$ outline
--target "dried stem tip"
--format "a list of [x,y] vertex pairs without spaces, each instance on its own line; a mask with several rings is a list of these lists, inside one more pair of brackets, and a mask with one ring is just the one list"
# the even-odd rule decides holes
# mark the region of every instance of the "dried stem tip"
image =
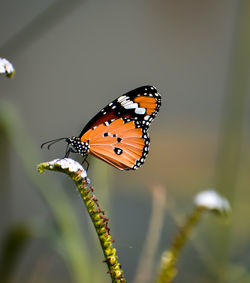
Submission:
[[67,171],[69,172],[67,173],[78,173],[81,178],[83,179],[87,177],[87,173],[85,169],[79,163],[72,159],[68,158],[65,158],[61,159],[57,159],[39,164],[37,168],[40,173],[44,172],[45,168],[47,170],[53,170],[62,172]]

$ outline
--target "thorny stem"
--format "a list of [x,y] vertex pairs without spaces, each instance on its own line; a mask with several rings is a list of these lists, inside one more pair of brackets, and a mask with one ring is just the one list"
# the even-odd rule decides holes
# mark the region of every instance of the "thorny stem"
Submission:
[[93,193],[94,191],[93,187],[88,187],[88,179],[81,176],[81,170],[74,172],[71,171],[67,168],[62,167],[60,163],[45,162],[38,165],[38,170],[41,174],[45,170],[58,171],[66,174],[73,180],[77,187],[80,193],[82,199],[87,209],[89,215],[93,223],[99,239],[102,248],[106,263],[108,267],[108,272],[111,276],[112,282],[117,283],[121,283],[125,282],[125,280],[121,266],[118,261],[118,257],[116,254],[116,249],[112,246],[113,241],[110,234],[110,229],[108,226],[108,218],[104,216],[104,211],[102,210],[98,201],[96,197]]

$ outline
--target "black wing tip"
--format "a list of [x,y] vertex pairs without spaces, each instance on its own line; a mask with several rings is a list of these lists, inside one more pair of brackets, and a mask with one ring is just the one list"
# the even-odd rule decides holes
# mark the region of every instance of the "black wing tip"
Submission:
[[157,91],[157,88],[153,85],[145,85],[141,86],[137,88],[133,89],[135,90],[139,90],[141,89],[144,90],[142,89],[147,90],[153,90]]
[[140,93],[151,93],[153,94],[158,93],[160,97],[160,95],[156,87],[152,85],[145,85],[140,87],[139,87],[132,90],[128,92],[123,94],[124,95],[136,95]]

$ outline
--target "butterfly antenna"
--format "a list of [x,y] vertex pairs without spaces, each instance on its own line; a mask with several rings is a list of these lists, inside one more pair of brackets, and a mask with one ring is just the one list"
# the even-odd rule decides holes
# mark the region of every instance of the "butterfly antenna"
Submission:
[[48,141],[42,144],[41,147],[42,148],[46,145],[48,144],[47,149],[48,147],[48,151],[52,145],[62,140],[68,139],[65,137],[62,138],[60,138]]

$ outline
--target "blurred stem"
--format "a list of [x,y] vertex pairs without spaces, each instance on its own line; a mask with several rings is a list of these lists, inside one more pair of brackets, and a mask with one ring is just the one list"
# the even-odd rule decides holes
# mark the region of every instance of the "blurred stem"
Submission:
[[75,9],[79,9],[79,6],[86,2],[83,0],[76,0],[72,1],[64,0],[55,0],[50,3],[50,5],[41,12],[26,25],[20,29],[12,36],[0,46],[0,54],[6,56],[16,56],[21,52],[25,50],[37,40],[38,40],[45,34],[61,21],[62,21],[71,13],[75,11]]
[[250,22],[250,1],[244,0],[241,3],[241,9],[239,19],[239,24],[236,42],[231,70],[228,89],[225,104],[224,118],[218,153],[217,167],[215,179],[216,187],[222,194],[227,195],[232,205],[232,202],[236,186],[237,176],[240,163],[240,157],[243,132],[244,121],[246,114],[246,110],[249,85],[250,55],[250,34],[249,30]]
[[[231,67],[231,71],[229,75],[229,83],[227,93],[225,100],[225,106],[223,126],[221,130],[221,136],[218,150],[217,165],[215,177],[215,186],[220,192],[228,197],[232,205],[237,185],[237,179],[240,168],[241,146],[242,144],[244,120],[246,116],[246,110],[249,86],[250,52],[250,34],[249,30],[250,24],[250,0],[242,0],[240,4],[239,19],[238,28],[237,26],[234,52]],[[221,277],[219,282],[225,282],[225,277],[229,273],[225,270],[229,256],[229,250],[231,234],[230,228],[223,230],[223,234],[217,235],[217,239],[214,243],[216,253],[215,258],[219,266]],[[218,239],[224,239],[221,241]]]
[[152,210],[150,218],[149,227],[146,237],[145,243],[140,257],[139,263],[135,277],[133,283],[143,283],[152,282],[152,276],[155,259],[155,255],[159,241],[163,225],[165,208],[166,206],[166,190],[163,186],[152,186]]
[[13,271],[19,256],[27,243],[32,236],[32,233],[29,228],[25,225],[17,225],[9,230],[5,236],[3,243],[2,251],[0,259],[0,282],[2,283],[6,283],[11,282],[11,276],[13,275]]
[[203,213],[206,209],[202,207],[195,207],[194,211],[191,214],[187,219],[183,226],[179,229],[178,233],[175,237],[170,248],[170,250],[164,252],[162,256],[162,260],[160,274],[157,280],[155,281],[158,283],[167,283],[172,282],[173,278],[175,277],[177,273],[176,264],[180,254],[187,241],[190,234],[197,223],[200,219]]
[[84,244],[84,238],[81,232],[77,217],[68,198],[63,191],[58,185],[57,183],[51,181],[53,187],[53,191],[48,188],[48,180],[39,177],[35,174],[34,169],[36,165],[41,158],[34,146],[31,138],[24,127],[18,114],[10,104],[1,102],[0,111],[0,126],[10,143],[14,148],[21,161],[24,170],[28,177],[39,191],[41,195],[47,203],[52,212],[56,225],[58,226],[66,253],[61,252],[73,279],[73,282],[82,283],[82,278],[88,278],[89,274],[89,263],[84,252],[88,251]]
[[86,179],[84,179],[80,176],[79,172],[73,172],[66,168],[62,168],[60,164],[51,165],[49,162],[45,162],[38,165],[38,169],[41,173],[45,170],[58,171],[66,174],[73,180],[79,191],[82,199],[85,205],[96,231],[99,240],[105,257],[105,261],[107,264],[112,281],[118,283],[125,282],[122,269],[118,261],[118,257],[116,254],[116,250],[117,249],[113,248],[112,241],[108,224],[108,219],[104,215],[104,211],[102,211],[99,203],[96,197],[93,193],[94,189],[92,188],[88,189],[86,183]]

